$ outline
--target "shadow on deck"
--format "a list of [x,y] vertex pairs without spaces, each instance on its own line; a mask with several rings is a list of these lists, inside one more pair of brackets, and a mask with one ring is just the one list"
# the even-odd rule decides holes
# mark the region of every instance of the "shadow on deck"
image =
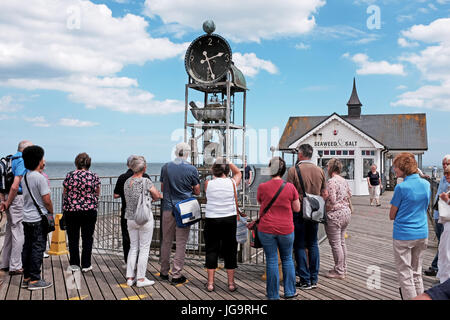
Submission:
[[[216,274],[216,291],[211,293],[205,290],[206,274],[202,261],[190,259],[186,261],[184,273],[188,280],[187,284],[175,286],[166,281],[160,281],[158,277],[159,264],[156,256],[151,254],[147,268],[147,277],[156,281],[155,285],[146,288],[128,287],[126,283],[125,271],[121,254],[108,254],[93,250],[93,271],[84,274],[67,271],[69,264],[68,256],[51,256],[44,260],[43,277],[53,283],[52,288],[32,292],[20,287],[22,276],[2,275],[3,284],[0,289],[0,300],[237,300],[265,300],[265,282],[261,277],[264,273],[265,266],[261,264],[239,264],[236,274],[236,283],[239,288],[237,292],[231,293],[227,290],[226,270],[220,268]],[[389,203],[393,192],[386,192],[382,197],[382,207],[368,207],[368,197],[353,197],[355,213],[347,231],[348,237],[346,241],[348,250],[348,275],[346,280],[328,280],[324,275],[333,266],[333,259],[328,241],[324,241],[320,246],[321,262],[318,289],[306,291],[298,290],[300,300],[400,300],[398,289],[392,246],[392,223],[388,218]],[[433,230],[430,225],[429,246],[424,255],[424,268],[428,268],[437,250],[437,243]],[[427,290],[436,282],[435,278],[424,276],[424,286]],[[379,285],[372,281],[379,270]]]

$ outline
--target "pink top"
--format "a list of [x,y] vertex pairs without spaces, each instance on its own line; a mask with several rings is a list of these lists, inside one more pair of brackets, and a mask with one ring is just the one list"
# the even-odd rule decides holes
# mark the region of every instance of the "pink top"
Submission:
[[[292,205],[292,201],[299,199],[299,195],[294,185],[287,182],[284,188],[276,200],[266,214],[263,216],[258,225],[258,230],[265,233],[280,235],[286,235],[294,232]],[[260,184],[257,191],[257,200],[260,204],[260,215],[267,206],[281,186],[283,180],[273,180]]]
[[352,196],[350,188],[346,180],[338,176],[335,176],[328,180],[327,185],[327,190],[329,195],[326,201],[327,216],[328,220],[332,221],[339,225],[344,221],[346,221],[351,215],[351,211],[349,205],[349,200]]

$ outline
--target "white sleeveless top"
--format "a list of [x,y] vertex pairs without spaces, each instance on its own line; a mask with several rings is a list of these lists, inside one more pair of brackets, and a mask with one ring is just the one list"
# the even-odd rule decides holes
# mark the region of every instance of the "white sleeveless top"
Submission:
[[233,186],[234,180],[227,178],[216,178],[209,181],[207,187],[206,196],[207,200],[205,218],[220,218],[232,216],[237,214],[236,210],[234,192]]

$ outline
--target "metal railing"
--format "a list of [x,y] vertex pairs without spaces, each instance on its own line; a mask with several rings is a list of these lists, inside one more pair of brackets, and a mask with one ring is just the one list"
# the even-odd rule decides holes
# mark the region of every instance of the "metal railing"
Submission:
[[[101,252],[119,253],[122,252],[122,239],[120,215],[121,213],[121,200],[113,198],[113,193],[117,177],[100,177],[102,183],[98,207],[98,213],[93,247]],[[192,226],[186,247],[186,258],[198,260],[203,260],[205,255],[204,227],[204,219]],[[151,254],[159,256],[161,247],[162,231],[160,201],[152,203],[152,210],[155,222],[151,247]],[[248,241],[244,244],[238,244],[238,261],[242,263],[265,263],[263,250],[251,248]],[[62,208],[63,178],[52,178],[51,197],[53,204],[55,213],[62,213]],[[245,207],[245,212],[249,219],[255,220],[259,211],[259,205],[253,205]],[[157,188],[160,189],[159,175],[150,175],[150,178]],[[204,217],[205,209],[202,205],[202,216]],[[174,240],[174,249],[176,244]]]

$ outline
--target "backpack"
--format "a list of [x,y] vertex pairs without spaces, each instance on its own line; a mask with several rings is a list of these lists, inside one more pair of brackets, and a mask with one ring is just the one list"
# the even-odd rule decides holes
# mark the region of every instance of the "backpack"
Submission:
[[21,157],[13,157],[14,156],[10,155],[7,156],[0,159],[0,193],[7,194],[8,194],[13,183],[14,179],[14,174],[12,171],[12,161],[16,159],[19,159]]

